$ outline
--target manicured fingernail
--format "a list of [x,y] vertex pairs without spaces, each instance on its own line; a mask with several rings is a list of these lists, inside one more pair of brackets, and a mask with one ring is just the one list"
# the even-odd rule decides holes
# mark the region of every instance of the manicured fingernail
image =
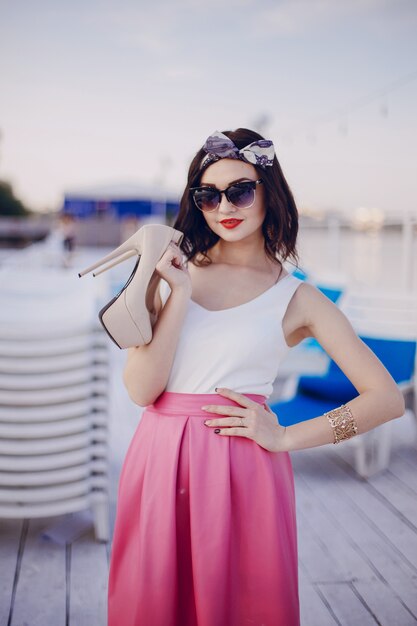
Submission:
[[218,428],[214,430],[214,433],[218,434],[219,432],[220,434],[220,428],[219,430]]
[[209,422],[208,421],[204,421],[204,423],[207,427],[209,424]]
[[218,388],[216,386],[215,390],[217,393]]

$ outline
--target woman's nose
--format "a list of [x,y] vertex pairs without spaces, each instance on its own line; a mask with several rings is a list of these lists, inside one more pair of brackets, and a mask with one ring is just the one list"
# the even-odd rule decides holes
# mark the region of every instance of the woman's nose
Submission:
[[227,200],[225,192],[221,194],[220,203],[218,209],[218,211],[222,213],[226,213],[235,212],[236,208]]

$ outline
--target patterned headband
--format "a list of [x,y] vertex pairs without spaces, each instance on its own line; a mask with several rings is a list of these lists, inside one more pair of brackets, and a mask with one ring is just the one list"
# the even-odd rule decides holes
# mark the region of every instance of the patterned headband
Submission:
[[240,159],[261,167],[265,169],[266,166],[272,166],[275,152],[272,140],[259,140],[252,143],[239,150],[235,144],[224,134],[216,130],[206,141],[203,148],[207,154],[203,159],[200,166],[200,170],[211,163],[223,158]]

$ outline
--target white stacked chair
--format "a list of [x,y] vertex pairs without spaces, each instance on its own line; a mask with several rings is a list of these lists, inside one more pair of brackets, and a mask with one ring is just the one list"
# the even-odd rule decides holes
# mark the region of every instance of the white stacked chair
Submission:
[[109,341],[97,318],[97,295],[90,281],[80,282],[76,272],[41,268],[30,270],[4,268],[0,273],[0,516],[6,518],[49,517],[89,509],[93,512],[96,539],[102,541],[109,541],[108,466],[108,411]]

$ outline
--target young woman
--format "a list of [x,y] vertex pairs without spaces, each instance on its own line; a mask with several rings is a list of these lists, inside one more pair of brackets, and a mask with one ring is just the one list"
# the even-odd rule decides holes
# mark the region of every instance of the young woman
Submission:
[[[273,150],[273,144],[248,128],[213,134],[192,161],[175,228],[185,233],[181,248],[171,243],[157,265],[162,287],[155,303],[158,313],[151,344],[129,349],[123,380],[132,401],[146,408],[131,443],[121,473],[110,569],[108,604],[110,626],[299,626],[296,523],[293,476],[289,451],[341,441],[404,414],[403,398],[388,371],[355,333],[345,315],[315,287],[296,278],[282,266],[286,259],[297,260],[296,243],[298,224],[296,205]],[[358,396],[330,413],[284,428],[266,403],[280,364],[287,351],[306,337],[315,337],[356,387]]]

